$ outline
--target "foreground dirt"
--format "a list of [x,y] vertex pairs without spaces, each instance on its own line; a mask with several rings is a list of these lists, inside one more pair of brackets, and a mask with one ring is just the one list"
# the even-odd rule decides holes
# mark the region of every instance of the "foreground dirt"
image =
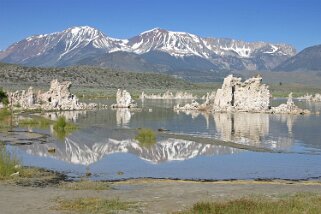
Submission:
[[67,190],[59,185],[49,185],[45,187],[40,187],[22,186],[12,183],[4,182],[0,182],[0,201],[1,213],[32,213],[36,214],[45,213],[63,213],[57,209],[57,199],[70,199],[82,197],[96,197],[110,199],[118,198],[122,201],[131,201],[138,202],[138,213],[168,213],[181,210],[190,207],[194,203],[200,201],[205,201],[224,200],[252,195],[264,195],[273,197],[301,192],[311,192],[321,194],[321,182],[299,182],[277,181],[260,182],[258,181],[241,181],[209,182],[178,181],[166,180],[138,179],[113,183],[109,184],[112,188],[108,190]]

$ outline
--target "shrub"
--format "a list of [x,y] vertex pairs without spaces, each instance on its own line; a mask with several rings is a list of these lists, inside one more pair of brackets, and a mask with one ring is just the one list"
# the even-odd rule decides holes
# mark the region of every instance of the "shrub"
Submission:
[[136,137],[134,138],[143,146],[150,146],[156,143],[156,135],[154,131],[150,129],[146,128],[144,129],[140,129]]
[[77,126],[73,124],[66,121],[65,117],[59,117],[57,121],[54,124],[53,128],[55,132],[55,136],[59,139],[62,140],[67,136],[77,129]]
[[59,117],[57,121],[55,122],[54,127],[53,127],[55,131],[58,131],[65,130],[65,128],[67,124],[66,119],[63,117]]
[[1,102],[6,105],[8,104],[8,98],[6,92],[5,93],[1,87],[0,90],[0,102]]

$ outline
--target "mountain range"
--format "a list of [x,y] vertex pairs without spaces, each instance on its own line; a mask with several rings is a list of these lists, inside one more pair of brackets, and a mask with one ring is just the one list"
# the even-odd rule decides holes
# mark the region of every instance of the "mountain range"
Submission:
[[290,58],[275,68],[274,69],[274,70],[281,71],[321,71],[321,45],[317,45],[306,48],[293,57]]
[[177,32],[156,28],[143,32],[138,35],[128,39],[118,39],[112,38],[97,29],[87,26],[69,28],[61,32],[31,36],[13,44],[5,50],[0,52],[0,61],[8,63],[15,63],[29,66],[60,67],[75,65],[86,65],[113,68],[114,69],[133,71],[150,71],[171,73],[173,74],[181,72],[197,72],[204,71],[209,72],[227,70],[271,70],[276,68],[297,54],[293,46],[285,44],[275,44],[264,42],[248,42],[237,40],[224,38],[207,38],[184,32]]

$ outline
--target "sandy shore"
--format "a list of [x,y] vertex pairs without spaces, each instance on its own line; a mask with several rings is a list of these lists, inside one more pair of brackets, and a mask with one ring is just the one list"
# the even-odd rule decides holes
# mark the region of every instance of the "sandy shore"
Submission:
[[131,201],[138,202],[138,206],[137,213],[168,213],[190,207],[196,202],[201,201],[225,200],[235,198],[252,195],[263,195],[272,197],[289,194],[294,194],[300,192],[306,192],[321,193],[321,182],[317,181],[254,181],[229,181],[203,182],[168,180],[146,179],[138,179],[125,181],[109,183],[112,188],[107,190],[68,190],[56,184],[44,187],[22,186],[12,182],[0,182],[0,205],[2,213],[31,213],[35,214],[39,213],[66,213],[56,209],[58,199],[70,199],[82,197],[96,197],[110,199],[118,198],[123,201]]

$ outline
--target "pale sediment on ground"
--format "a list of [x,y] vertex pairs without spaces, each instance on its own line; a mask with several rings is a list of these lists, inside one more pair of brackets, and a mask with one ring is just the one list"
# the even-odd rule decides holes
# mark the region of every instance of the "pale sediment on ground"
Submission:
[[246,196],[255,195],[262,195],[270,197],[278,197],[284,195],[292,195],[298,192],[302,192],[321,193],[321,186],[319,182],[270,181],[228,181],[206,182],[184,181],[163,180],[151,179],[135,179],[126,181],[110,183],[110,189],[102,190],[91,189],[77,190],[72,190],[55,186],[49,186],[44,188],[34,187],[24,187],[11,184],[0,183],[0,199],[1,197],[0,205],[2,213],[51,213],[49,214],[63,213],[58,208],[58,200],[67,200],[81,198],[92,198],[113,199],[117,198],[122,201],[136,202],[138,206],[136,211],[132,209],[131,213],[169,213],[185,209],[190,207],[195,203],[201,201],[221,201],[235,199]]

